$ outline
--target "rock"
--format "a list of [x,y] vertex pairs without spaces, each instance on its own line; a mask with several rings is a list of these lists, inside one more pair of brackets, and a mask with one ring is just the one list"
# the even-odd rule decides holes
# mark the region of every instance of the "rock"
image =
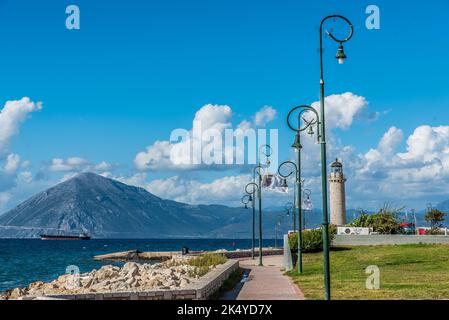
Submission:
[[134,270],[139,268],[137,264],[138,263],[133,262],[129,262],[125,264],[122,268],[120,272],[120,273],[127,274],[129,271]]
[[180,281],[179,285],[180,287],[184,287],[188,285],[190,282],[187,278],[182,278]]
[[17,288],[9,291],[0,296],[0,299],[13,299],[38,297],[53,294],[64,294],[87,293],[103,292],[126,291],[140,291],[158,289],[162,289],[167,290],[176,288],[185,287],[191,283],[195,278],[189,276],[191,270],[196,269],[184,263],[189,260],[183,258],[155,264],[138,264],[134,262],[128,262],[121,268],[116,266],[108,265],[104,266],[98,270],[93,270],[87,273],[82,274],[79,279],[79,285],[72,286],[74,279],[69,275],[62,275],[50,283],[38,282],[31,283],[26,289]]
[[16,288],[12,290],[9,295],[9,299],[17,299],[21,297],[26,294],[26,290],[22,288]]
[[80,282],[81,287],[86,288],[90,288],[88,287],[92,286],[93,280],[93,278],[89,277],[85,277],[81,279]]
[[119,268],[115,268],[112,266],[103,266],[96,274],[96,278],[101,281],[104,280],[108,279],[112,279],[118,276],[119,274]]
[[32,283],[28,286],[29,291],[30,290],[32,290],[40,288],[44,285],[44,282],[40,281]]

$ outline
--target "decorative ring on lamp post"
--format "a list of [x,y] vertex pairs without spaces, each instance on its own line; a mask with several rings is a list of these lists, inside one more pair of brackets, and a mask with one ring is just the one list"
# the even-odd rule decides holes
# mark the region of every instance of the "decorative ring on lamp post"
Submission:
[[[273,150],[271,146],[267,144],[266,144],[259,146],[258,154],[258,158],[259,166],[263,166],[261,164],[260,158],[261,160],[261,154],[263,154],[266,158],[267,159],[265,163],[264,162],[263,167],[269,167],[270,163],[269,157],[272,155]],[[265,148],[265,151],[263,151],[263,148]]]
[[[318,142],[321,137],[319,127],[320,122],[319,121],[319,115],[317,111],[313,107],[306,105],[301,105],[291,109],[288,114],[286,120],[287,118],[287,124],[289,128],[293,131],[297,132],[298,134],[304,130],[309,129],[309,134],[313,134],[313,126],[317,125],[316,126],[317,132],[317,136]],[[299,109],[298,117],[297,115],[298,123],[297,127],[291,124],[290,119],[293,113]],[[314,119],[310,120],[306,119],[303,115],[309,112],[314,113]],[[305,126],[301,126],[301,122],[305,122]]]
[[291,209],[293,209],[294,205],[292,202],[288,202],[285,204],[285,208],[287,212],[287,215],[289,215]]
[[250,194],[245,194],[247,195],[244,195],[241,199],[242,204],[244,204],[245,209],[248,209],[248,205],[251,201],[251,197]]
[[[297,165],[293,161],[287,160],[289,161],[285,161],[279,165],[278,169],[278,173],[281,177],[286,179],[290,177],[293,173],[296,176],[298,169]],[[281,168],[286,165],[290,165],[293,166],[294,170],[291,170],[288,174],[284,174],[281,172]]]
[[346,38],[342,39],[339,39],[333,35],[331,31],[325,30],[325,32],[330,38],[339,43],[343,43],[346,42],[352,38],[354,32],[354,28],[353,25],[350,20],[343,16],[339,15],[331,15],[329,16],[328,16],[323,19],[322,20],[320,24],[320,30],[322,30],[323,25],[326,20],[333,19],[339,19],[343,20],[348,24],[349,28],[349,34]]
[[[253,182],[248,183],[245,187],[245,192],[249,194],[253,194],[259,190],[259,186],[255,183]],[[253,188],[252,191],[248,191],[248,187],[252,187]]]

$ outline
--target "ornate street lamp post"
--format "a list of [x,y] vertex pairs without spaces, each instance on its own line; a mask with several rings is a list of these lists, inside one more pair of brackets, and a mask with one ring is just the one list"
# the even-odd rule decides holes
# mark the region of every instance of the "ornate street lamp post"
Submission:
[[292,210],[294,206],[295,205],[291,202],[289,202],[285,204],[286,214],[288,216],[290,216],[291,211],[293,213],[292,216],[292,225],[293,231],[296,231],[296,215],[295,210]]
[[320,110],[321,138],[320,142],[321,146],[322,194],[323,226],[323,244],[324,266],[324,280],[325,300],[331,300],[330,277],[329,240],[329,232],[328,228],[329,224],[328,214],[327,171],[325,128],[325,111],[324,88],[323,54],[323,26],[325,22],[330,19],[340,19],[347,23],[349,27],[349,35],[343,39],[339,39],[334,36],[331,31],[325,30],[326,34],[333,40],[339,43],[338,51],[336,57],[339,64],[342,64],[347,57],[344,51],[343,44],[352,38],[353,34],[353,25],[347,18],[340,15],[330,15],[321,20],[319,31],[320,55]]
[[[248,204],[251,202],[253,202],[253,198],[251,194],[245,194],[241,199],[242,204],[243,204],[245,209],[248,209]],[[254,258],[254,244],[255,240],[254,239],[255,235],[254,224],[254,220],[255,216],[253,211],[252,233],[252,241],[251,246],[252,252],[251,250],[252,258],[253,260]],[[254,204],[253,207],[254,209]]]
[[254,193],[248,193],[242,197],[242,202],[244,205],[245,209],[248,209],[248,203],[251,202],[252,204],[252,232],[251,251],[251,256],[254,261],[255,257],[255,204],[254,197],[255,197]]
[[[261,199],[260,184],[254,183],[256,182],[251,182],[246,185],[245,188],[246,193],[255,195],[256,191],[258,195],[259,211],[259,265],[262,266],[262,243],[261,216],[262,216],[261,211]],[[253,199],[253,205],[254,203],[254,197]],[[254,225],[254,219],[253,221],[253,227]],[[253,247],[253,252],[254,250],[254,245]],[[258,168],[259,166],[255,167]]]
[[[245,191],[254,195],[257,190],[258,197],[259,219],[259,266],[263,266],[263,251],[262,253],[263,248],[262,225],[262,175],[261,170],[269,167],[270,163],[269,157],[270,157],[272,153],[272,149],[270,145],[264,144],[259,147],[258,152],[258,164],[253,170],[253,180],[252,184],[248,184],[245,188]],[[266,162],[263,164],[261,164],[261,159],[262,155],[266,157]],[[253,185],[252,192],[249,192],[247,188],[249,185]],[[257,175],[257,183],[256,180],[256,173]],[[257,186],[257,188],[254,187]]]
[[[314,134],[313,126],[317,126],[317,139],[320,139],[320,133],[318,125],[319,123],[319,116],[316,110],[310,106],[305,105],[301,105],[290,110],[287,116],[287,124],[290,129],[296,133],[294,142],[292,146],[297,154],[297,163],[290,161],[286,161],[280,164],[278,171],[279,175],[284,178],[284,183],[286,186],[286,179],[294,173],[295,173],[296,204],[298,220],[298,259],[297,263],[298,267],[298,273],[302,273],[302,207],[301,209],[302,200],[301,165],[301,149],[302,149],[300,132],[307,130],[310,135]],[[282,167],[287,166],[288,165],[292,166],[294,170],[291,171],[287,174],[282,173]],[[290,119],[294,112],[298,112],[296,125],[292,125]],[[313,114],[312,118],[305,116],[308,114]]]
[[281,225],[283,219],[283,215],[279,214],[278,214],[277,218],[278,218],[275,222],[275,249],[277,249],[277,243],[278,235],[278,231],[280,231]]

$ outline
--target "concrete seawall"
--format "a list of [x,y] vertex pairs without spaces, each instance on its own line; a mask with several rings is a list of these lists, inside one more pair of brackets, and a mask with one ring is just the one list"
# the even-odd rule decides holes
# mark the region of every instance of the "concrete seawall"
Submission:
[[[165,252],[142,252],[138,250],[128,250],[130,251],[118,252],[94,256],[94,260],[101,261],[107,260],[128,261],[163,261],[168,260],[175,256],[181,256],[181,251]],[[209,252],[214,253],[221,254],[230,259],[235,259],[247,257],[251,257],[251,250],[241,250],[237,251],[221,251]],[[283,249],[271,248],[263,248],[262,250],[263,256],[278,255],[283,254]],[[191,256],[200,255],[208,252],[204,251],[192,251],[186,256]],[[257,247],[255,250],[255,255],[258,256],[259,254],[259,250]]]
[[422,244],[449,244],[449,236],[437,235],[336,235],[334,240],[332,243],[333,246],[361,246],[384,245]]

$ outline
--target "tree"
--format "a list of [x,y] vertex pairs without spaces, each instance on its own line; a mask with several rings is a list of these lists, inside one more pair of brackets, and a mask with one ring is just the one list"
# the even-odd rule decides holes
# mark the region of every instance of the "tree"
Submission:
[[425,220],[431,224],[431,228],[430,233],[433,234],[437,234],[439,233],[439,229],[442,227],[442,223],[445,219],[446,213],[434,208],[430,208],[427,212],[425,216]]

